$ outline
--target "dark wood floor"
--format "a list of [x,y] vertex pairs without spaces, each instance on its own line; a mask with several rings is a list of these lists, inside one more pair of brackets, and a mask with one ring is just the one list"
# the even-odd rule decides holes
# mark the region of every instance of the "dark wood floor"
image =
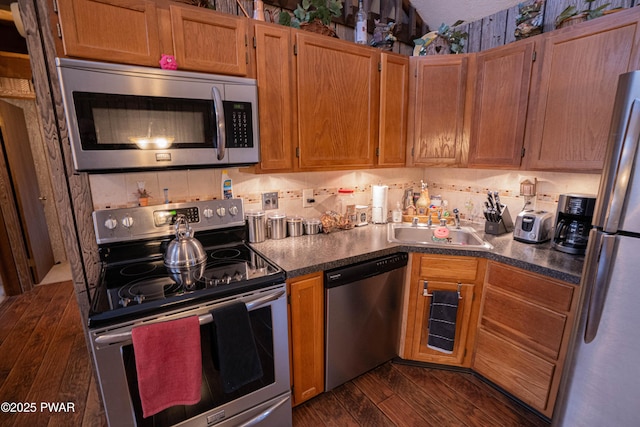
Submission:
[[400,363],[389,362],[341,386],[295,408],[293,415],[294,426],[450,426],[508,426],[519,427],[548,426],[547,422],[512,401],[470,373],[428,368]]
[[[36,402],[36,413],[8,413],[0,410],[0,426],[102,426],[106,423],[91,371],[91,366],[71,282],[38,286],[28,294],[9,298],[0,304],[0,402]],[[545,422],[507,398],[471,374],[412,366],[390,362],[362,376],[293,409],[293,426],[483,426],[548,426]],[[41,402],[72,402],[75,412],[53,413],[40,408]]]

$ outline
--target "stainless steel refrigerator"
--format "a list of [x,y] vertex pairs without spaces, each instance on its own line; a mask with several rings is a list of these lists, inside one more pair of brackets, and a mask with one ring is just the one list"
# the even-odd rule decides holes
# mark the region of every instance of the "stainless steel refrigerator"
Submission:
[[608,151],[598,194],[582,275],[580,309],[561,383],[559,396],[553,418],[553,426],[582,427],[596,426],[635,427],[640,426],[640,160],[640,70],[620,76],[608,144]]

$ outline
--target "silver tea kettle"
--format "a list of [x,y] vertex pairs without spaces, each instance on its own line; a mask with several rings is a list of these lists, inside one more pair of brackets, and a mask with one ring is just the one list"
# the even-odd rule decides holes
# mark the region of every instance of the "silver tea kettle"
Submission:
[[177,215],[175,225],[176,237],[169,244],[164,256],[164,264],[172,275],[172,277],[177,283],[188,287],[201,278],[204,272],[207,255],[200,242],[193,237],[193,231],[184,215]]

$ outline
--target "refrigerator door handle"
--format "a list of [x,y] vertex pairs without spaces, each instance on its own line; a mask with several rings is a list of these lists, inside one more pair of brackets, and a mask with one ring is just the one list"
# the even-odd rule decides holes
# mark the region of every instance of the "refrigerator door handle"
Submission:
[[623,137],[622,149],[619,156],[618,163],[618,167],[615,171],[614,183],[603,223],[603,231],[613,233],[617,232],[623,210],[629,182],[632,173],[640,137],[640,99],[635,99],[631,107]]
[[[591,343],[596,337],[601,320],[606,297],[610,282],[610,274],[615,255],[616,235],[601,235],[599,244],[594,246],[593,251],[597,251],[597,263],[593,263],[596,270],[595,272],[585,272],[586,277],[595,277],[595,281],[590,290],[590,294],[587,307],[587,312],[584,339],[585,343]],[[587,258],[591,261],[594,260],[593,253]],[[599,232],[596,230],[592,230],[593,235]]]

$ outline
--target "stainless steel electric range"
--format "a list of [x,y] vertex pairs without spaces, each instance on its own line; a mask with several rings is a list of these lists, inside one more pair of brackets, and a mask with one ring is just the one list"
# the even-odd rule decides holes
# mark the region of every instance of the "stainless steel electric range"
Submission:
[[[241,425],[282,426],[291,425],[291,416],[285,276],[282,270],[246,243],[247,230],[241,198],[129,208],[100,210],[92,213],[102,266],[100,279],[93,297],[89,318],[91,346],[108,422],[113,426],[176,425],[199,425],[236,426]],[[143,418],[137,383],[135,358],[131,336],[132,329],[144,325],[178,319],[199,315],[203,368],[202,395],[199,404],[171,407],[150,418]],[[262,377],[230,393],[224,393],[212,351],[212,329],[216,326],[211,310],[238,301],[245,302],[263,371]],[[163,255],[175,234],[174,222],[178,215],[184,215],[207,254],[206,261],[187,284],[165,267]]]

